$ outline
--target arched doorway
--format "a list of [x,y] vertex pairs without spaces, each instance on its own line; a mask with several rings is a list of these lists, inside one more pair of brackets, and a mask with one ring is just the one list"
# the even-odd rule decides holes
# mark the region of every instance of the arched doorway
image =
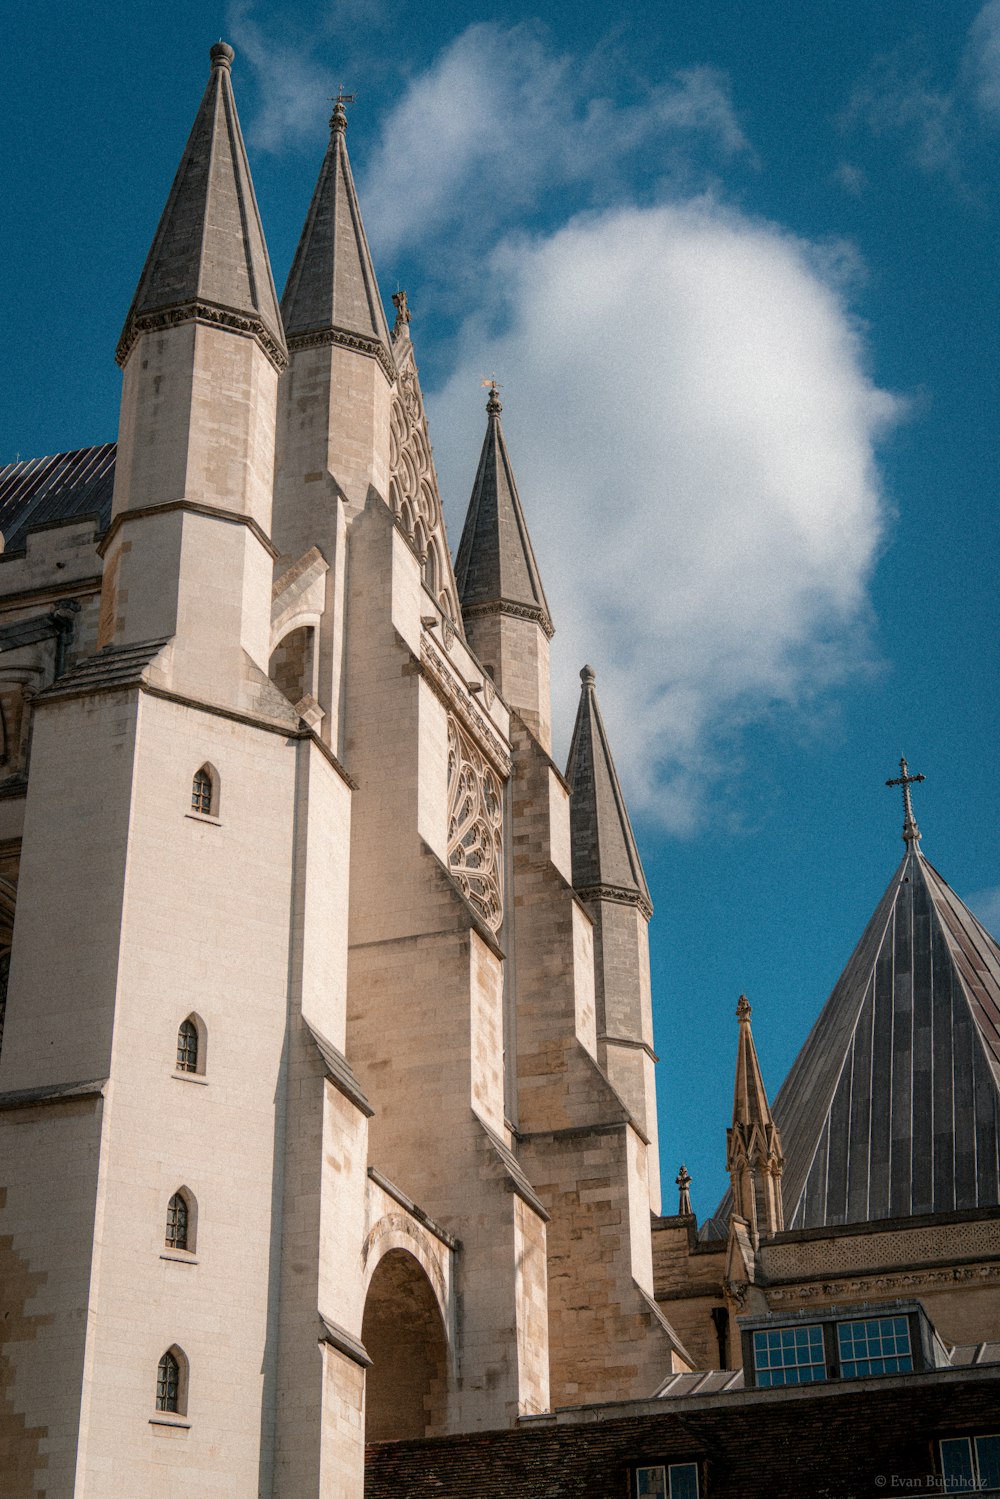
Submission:
[[445,1430],[447,1391],[447,1351],[444,1327],[434,1291],[418,1260],[406,1250],[394,1249],[384,1255],[375,1270],[367,1294],[361,1338],[373,1364],[366,1374],[366,1441],[402,1440],[441,1434]]

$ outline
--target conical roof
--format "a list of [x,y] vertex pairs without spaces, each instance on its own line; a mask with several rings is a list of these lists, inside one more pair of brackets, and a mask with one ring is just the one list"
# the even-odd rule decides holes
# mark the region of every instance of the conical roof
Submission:
[[117,353],[122,364],[140,332],[188,320],[193,316],[254,333],[275,362],[283,365],[286,358],[284,336],[263,232],[229,75],[234,50],[221,41],[211,48],[211,73],[125,323]]
[[[1000,1203],[1000,948],[920,851],[915,825],[902,861],[775,1100],[773,1110],[784,1143],[784,1217],[789,1228],[806,1228],[977,1208]],[[727,1196],[715,1216],[727,1217],[731,1202]]]
[[586,666],[581,671],[582,692],[567,762],[566,778],[571,790],[570,809],[573,885],[579,893],[602,891],[636,901],[649,913],[652,909],[649,893],[596,696],[594,669]]
[[346,145],[347,120],[343,104],[337,101],[331,119],[331,136],[281,303],[281,312],[290,349],[323,341],[338,342],[379,359],[390,381],[395,379],[387,323],[361,215]]
[[487,402],[487,430],[459,547],[455,571],[462,611],[467,619],[479,612],[501,611],[536,620],[550,637],[554,630],[500,423],[501,404],[494,385]]

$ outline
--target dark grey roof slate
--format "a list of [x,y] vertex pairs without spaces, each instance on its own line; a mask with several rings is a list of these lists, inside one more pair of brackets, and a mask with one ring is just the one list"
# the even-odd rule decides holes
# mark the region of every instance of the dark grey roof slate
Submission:
[[229,75],[232,49],[221,43],[211,48],[212,70],[134,296],[119,345],[119,358],[123,360],[144,320],[171,310],[190,311],[201,305],[248,320],[264,334],[266,346],[284,356],[284,338],[267,250]]
[[488,426],[457,556],[455,572],[463,612],[468,616],[478,608],[513,606],[513,612],[536,618],[548,634],[552,634],[551,618],[499,419],[501,407],[494,390],[488,404]]
[[104,532],[110,521],[114,482],[116,443],[108,443],[37,459],[22,460],[0,468],[0,527],[6,552],[23,550],[28,529],[35,526],[92,515],[96,518],[98,533]]
[[389,332],[361,215],[346,146],[344,118],[335,111],[330,140],[281,302],[285,331],[290,339],[311,332],[334,330],[377,342],[389,357]]
[[586,666],[581,672],[582,691],[565,773],[571,792],[570,808],[573,885],[578,891],[600,886],[625,893],[633,892],[651,912],[649,893],[597,700],[592,669]]
[[[1000,948],[912,842],[910,846],[772,1106],[784,1146],[783,1199],[786,1227],[794,1229],[970,1209],[1000,1204]],[[730,1203],[727,1195],[715,1216],[727,1216]]]

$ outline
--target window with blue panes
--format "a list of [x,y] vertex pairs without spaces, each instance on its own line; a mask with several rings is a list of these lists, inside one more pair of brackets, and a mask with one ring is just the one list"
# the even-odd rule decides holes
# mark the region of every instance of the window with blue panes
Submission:
[[962,1493],[983,1494],[1000,1493],[1000,1432],[987,1435],[944,1439],[939,1443],[944,1492],[951,1494]]
[[669,1464],[641,1467],[636,1470],[636,1499],[699,1499],[698,1466],[694,1463]]
[[845,1379],[911,1371],[913,1367],[908,1319],[904,1315],[838,1323],[837,1328],[838,1350],[841,1374]]
[[764,1387],[791,1385],[818,1381],[826,1379],[826,1366],[822,1325],[817,1324],[755,1331],[753,1335],[754,1366],[757,1386]]

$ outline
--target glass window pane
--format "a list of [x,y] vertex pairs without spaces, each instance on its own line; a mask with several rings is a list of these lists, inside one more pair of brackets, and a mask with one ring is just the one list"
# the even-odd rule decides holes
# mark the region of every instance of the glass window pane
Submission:
[[979,1484],[983,1490],[1000,1489],[1000,1433],[975,1438],[975,1444]]
[[698,1473],[696,1464],[683,1464],[681,1465],[671,1465],[669,1469],[669,1499],[698,1499]]
[[940,1446],[945,1492],[970,1492],[973,1488],[973,1473],[971,1447],[967,1438],[942,1440]]
[[911,1353],[908,1321],[905,1316],[898,1316],[837,1324],[838,1347],[842,1377],[849,1378],[911,1371],[913,1366]]
[[637,1469],[637,1493],[640,1499],[668,1499],[666,1485],[666,1478],[663,1466],[641,1468]]
[[758,1386],[763,1387],[806,1383],[825,1379],[826,1375],[822,1326],[808,1325],[754,1333],[754,1361]]

